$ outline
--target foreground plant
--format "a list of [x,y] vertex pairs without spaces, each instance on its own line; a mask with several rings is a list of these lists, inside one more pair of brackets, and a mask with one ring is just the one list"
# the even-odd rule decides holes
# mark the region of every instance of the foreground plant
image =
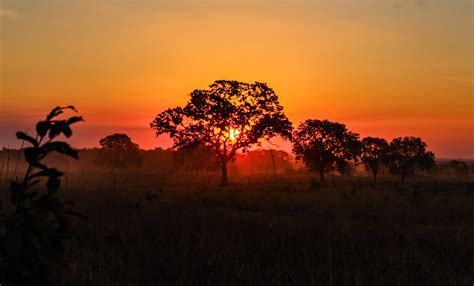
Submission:
[[[66,264],[64,245],[65,241],[73,238],[73,233],[70,227],[70,216],[84,217],[72,209],[72,202],[64,202],[58,197],[58,193],[63,173],[54,168],[49,167],[42,161],[53,152],[57,152],[78,160],[78,151],[72,149],[68,143],[56,140],[58,136],[63,135],[68,138],[72,136],[71,125],[83,120],[81,116],[74,116],[64,120],[56,118],[67,110],[78,112],[71,106],[66,107],[55,107],[45,119],[36,124],[36,134],[34,138],[22,132],[16,134],[17,138],[27,142],[32,145],[24,149],[24,155],[28,168],[22,180],[17,179],[11,182],[9,187],[12,212],[2,213],[0,224],[0,284],[5,285],[50,285],[61,284],[61,277],[64,272]],[[46,189],[43,191],[37,186],[42,180],[46,179]]]

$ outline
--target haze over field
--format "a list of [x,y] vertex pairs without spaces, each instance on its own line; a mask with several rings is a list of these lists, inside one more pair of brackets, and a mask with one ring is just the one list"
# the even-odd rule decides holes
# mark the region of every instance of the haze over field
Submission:
[[[217,79],[232,79],[249,82],[264,81],[276,91],[288,117],[295,125],[308,118],[327,119],[342,122],[362,136],[381,136],[389,139],[399,136],[412,135],[422,137],[438,157],[474,157],[473,52],[473,1],[339,1],[153,1],[68,1],[17,1],[3,0],[0,5],[1,54],[0,103],[0,146],[19,147],[13,132],[27,129],[53,106],[74,104],[87,121],[77,129],[73,144],[80,147],[98,146],[99,139],[113,132],[128,133],[142,148],[169,147],[170,143],[165,137],[157,139],[149,124],[156,114],[169,107],[183,105],[192,90],[206,87]],[[282,143],[280,147],[289,150],[289,144]]]

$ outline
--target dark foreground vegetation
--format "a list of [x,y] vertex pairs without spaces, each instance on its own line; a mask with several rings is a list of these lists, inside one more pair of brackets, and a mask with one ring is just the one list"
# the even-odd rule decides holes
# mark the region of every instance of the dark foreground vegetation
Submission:
[[219,180],[218,173],[197,175],[184,173],[167,175],[166,179],[152,171],[136,174],[133,169],[119,170],[112,177],[108,168],[91,172],[70,171],[60,197],[75,202],[79,210],[89,218],[87,222],[79,220],[73,226],[83,244],[71,240],[66,249],[70,264],[66,279],[74,285],[470,285],[474,279],[473,257],[474,243],[474,190],[472,183],[446,179],[413,178],[403,184],[389,178],[382,178],[375,186],[370,178],[329,177],[322,187],[307,175],[249,176],[234,176],[229,187],[216,187]]
[[375,187],[370,183],[351,180],[337,180],[316,191],[302,178],[283,178],[274,183],[262,178],[240,178],[244,182],[222,189],[194,181],[183,182],[183,177],[175,178],[159,192],[152,187],[158,183],[151,174],[138,181],[132,176],[123,175],[113,183],[99,178],[88,180],[83,190],[72,187],[66,195],[78,203],[90,219],[89,223],[75,226],[84,237],[85,249],[78,245],[70,247],[70,256],[74,257],[75,281],[78,285],[141,285],[470,285],[473,280],[474,221],[473,194],[466,184],[449,182],[411,182],[403,186],[387,181]]

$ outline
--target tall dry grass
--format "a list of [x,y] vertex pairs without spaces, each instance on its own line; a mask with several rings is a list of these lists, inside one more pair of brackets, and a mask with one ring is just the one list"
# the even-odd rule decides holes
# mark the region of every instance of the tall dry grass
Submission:
[[217,187],[218,176],[194,176],[157,171],[151,172],[124,170],[111,175],[107,170],[84,170],[70,171],[64,197],[75,201],[78,208],[90,218],[87,223],[78,222],[74,227],[81,235],[83,245],[72,243],[67,252],[72,259],[70,279],[73,285],[471,285],[474,280],[473,252],[474,248],[474,201],[472,183],[426,179],[414,179],[402,185],[387,178],[376,185],[372,184],[370,178],[334,178],[318,189],[307,176],[277,177],[233,177],[233,183],[227,188]]

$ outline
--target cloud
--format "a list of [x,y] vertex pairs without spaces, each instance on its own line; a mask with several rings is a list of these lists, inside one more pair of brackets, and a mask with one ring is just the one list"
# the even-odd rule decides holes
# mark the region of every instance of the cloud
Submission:
[[17,12],[13,10],[5,8],[0,7],[0,18],[10,18],[15,19],[20,17],[20,14]]

